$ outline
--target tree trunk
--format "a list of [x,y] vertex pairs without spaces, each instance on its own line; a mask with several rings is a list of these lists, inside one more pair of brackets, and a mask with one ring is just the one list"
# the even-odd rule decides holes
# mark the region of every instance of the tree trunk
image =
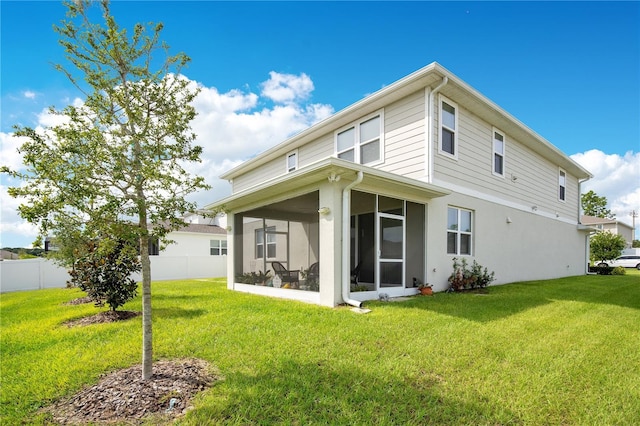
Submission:
[[[142,273],[142,315],[143,329],[142,362],[142,379],[147,380],[151,378],[153,366],[152,324],[151,287],[151,273],[149,253],[149,238],[147,234],[140,237],[140,246]],[[146,224],[140,224],[146,228]]]

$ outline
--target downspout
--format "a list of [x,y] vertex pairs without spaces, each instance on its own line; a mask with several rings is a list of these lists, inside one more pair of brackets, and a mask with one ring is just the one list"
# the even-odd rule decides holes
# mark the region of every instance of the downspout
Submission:
[[448,82],[448,77],[444,76],[441,83],[429,92],[427,103],[427,115],[428,119],[427,128],[427,159],[428,162],[427,183],[433,183],[434,154],[433,153],[433,121],[434,106],[433,108],[434,95],[438,93],[442,87],[444,87]]
[[342,298],[345,303],[356,307],[360,307],[362,302],[350,299],[349,297],[350,289],[350,268],[346,266],[350,264],[349,256],[350,250],[350,193],[351,189],[362,182],[363,178],[363,171],[357,171],[357,178],[343,189],[342,198],[342,283]]

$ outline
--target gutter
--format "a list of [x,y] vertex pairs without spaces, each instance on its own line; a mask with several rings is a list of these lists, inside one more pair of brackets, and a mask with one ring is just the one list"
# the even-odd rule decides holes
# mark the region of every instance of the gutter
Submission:
[[362,182],[364,176],[362,171],[357,171],[357,178],[343,189],[342,198],[342,272],[342,298],[345,303],[357,307],[361,307],[362,302],[354,300],[349,298],[350,288],[350,268],[346,266],[349,265],[350,241],[350,193],[351,189]]
[[440,90],[443,87],[448,83],[448,77],[444,76],[440,84],[428,93],[427,108],[427,154],[426,158],[428,162],[427,167],[427,183],[433,183],[434,154],[433,151],[433,114],[435,110],[433,106],[434,97]]

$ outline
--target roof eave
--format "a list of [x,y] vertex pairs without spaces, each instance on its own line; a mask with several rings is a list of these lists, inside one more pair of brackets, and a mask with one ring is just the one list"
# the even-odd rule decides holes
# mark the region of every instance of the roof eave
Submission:
[[339,177],[346,181],[355,179],[358,172],[362,171],[365,177],[359,188],[374,190],[384,195],[386,187],[388,195],[395,196],[413,201],[420,202],[451,194],[450,190],[431,184],[332,157],[329,157],[291,173],[279,176],[205,206],[205,209],[221,209],[227,212],[243,211],[246,206],[266,204],[276,199],[289,196],[292,192],[301,188],[312,187],[325,179]]

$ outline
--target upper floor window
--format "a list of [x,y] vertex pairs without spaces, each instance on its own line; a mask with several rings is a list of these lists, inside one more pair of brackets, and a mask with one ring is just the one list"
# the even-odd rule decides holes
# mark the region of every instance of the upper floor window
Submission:
[[566,172],[560,168],[559,173],[559,192],[558,194],[559,200],[564,201],[566,200]]
[[447,237],[447,253],[457,255],[471,255],[472,249],[472,211],[453,207],[449,207],[448,210]]
[[225,240],[210,240],[210,255],[216,256],[227,255],[227,241]]
[[504,134],[494,128],[493,133],[493,174],[504,177],[505,173],[505,139]]
[[383,122],[382,113],[377,113],[376,115],[368,117],[336,133],[336,157],[361,164],[368,164],[377,162],[382,160],[383,132],[382,125]]
[[295,151],[288,154],[286,160],[286,164],[287,172],[291,172],[296,170],[298,167],[298,162],[297,151]]
[[440,101],[440,115],[439,138],[439,151],[450,156],[457,157],[457,147],[458,109],[456,104],[441,96]]

